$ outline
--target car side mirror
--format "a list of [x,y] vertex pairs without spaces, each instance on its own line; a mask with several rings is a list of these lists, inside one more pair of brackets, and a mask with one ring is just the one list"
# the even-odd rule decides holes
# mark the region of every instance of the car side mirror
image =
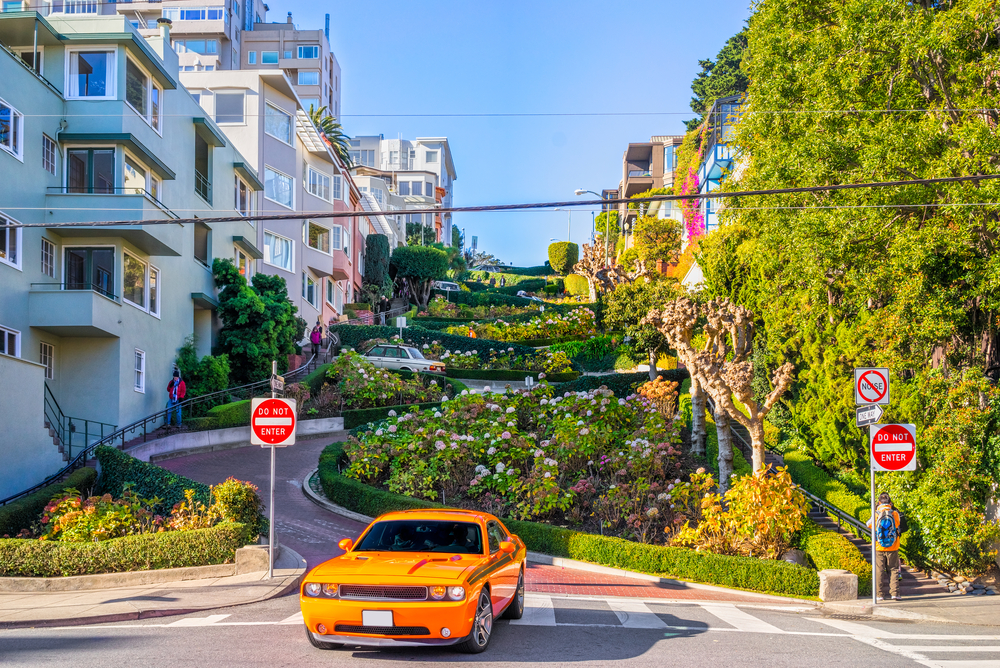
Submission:
[[516,551],[516,547],[513,542],[505,541],[500,542],[500,551],[507,554],[511,554]]
[[353,542],[350,538],[345,538],[338,542],[338,547],[346,552],[350,551],[353,546]]

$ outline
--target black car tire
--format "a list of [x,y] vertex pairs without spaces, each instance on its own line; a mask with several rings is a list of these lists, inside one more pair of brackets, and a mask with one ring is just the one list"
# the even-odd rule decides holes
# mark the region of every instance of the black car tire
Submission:
[[484,652],[488,647],[492,636],[493,622],[492,604],[489,592],[485,587],[481,593],[477,605],[477,611],[473,623],[472,631],[468,639],[463,643],[457,648],[466,653],[474,654]]
[[502,614],[502,618],[512,620],[518,620],[522,618],[524,610],[525,594],[524,572],[522,568],[520,572],[516,591],[514,596],[508,606]]
[[308,627],[305,627],[306,633],[311,645],[318,649],[325,650],[334,650],[343,647],[343,644],[320,641],[316,639]]

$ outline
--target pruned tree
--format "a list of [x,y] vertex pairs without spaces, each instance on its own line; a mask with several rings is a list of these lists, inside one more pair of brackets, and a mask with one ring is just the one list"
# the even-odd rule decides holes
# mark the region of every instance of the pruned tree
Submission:
[[638,259],[626,265],[619,264],[613,258],[606,264],[599,248],[585,244],[583,248],[583,259],[576,262],[571,272],[586,277],[591,287],[591,301],[595,301],[597,291],[606,292],[614,290],[616,286],[631,283],[641,279],[648,279],[654,272],[643,259]]
[[572,269],[573,273],[587,278],[589,289],[589,300],[592,304],[597,301],[597,292],[599,288],[603,291],[605,290],[603,283],[603,273],[606,269],[603,255],[599,252],[597,248],[588,244],[583,244],[583,258],[578,261]]
[[405,279],[409,284],[420,309],[426,309],[430,296],[433,281],[446,278],[448,268],[448,255],[443,250],[427,246],[401,246],[394,249],[389,263],[395,270],[396,279]]

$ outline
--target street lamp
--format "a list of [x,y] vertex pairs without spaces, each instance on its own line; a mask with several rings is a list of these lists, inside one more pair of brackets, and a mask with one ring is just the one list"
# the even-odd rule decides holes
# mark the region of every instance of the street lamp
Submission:
[[[605,226],[605,265],[608,265],[609,261],[609,241],[608,241],[610,234],[610,206],[609,204],[604,212],[606,217]],[[589,193],[598,196],[603,200],[607,199],[603,195],[590,190],[582,189],[575,189],[575,195],[580,196]],[[593,224],[596,233],[596,221]]]
[[[571,223],[572,209],[566,209],[568,213],[568,217],[567,238],[567,242],[571,242]],[[552,210],[556,211],[560,211],[565,209],[562,208],[558,207]]]

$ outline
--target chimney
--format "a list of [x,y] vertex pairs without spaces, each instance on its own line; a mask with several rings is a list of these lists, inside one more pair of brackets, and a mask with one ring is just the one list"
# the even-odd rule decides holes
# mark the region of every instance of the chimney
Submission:
[[292,16],[292,12],[288,12],[287,14],[287,18],[286,20],[288,24],[292,24],[293,22]]
[[170,44],[170,28],[172,24],[171,19],[162,17],[157,19],[157,25],[159,29],[161,38],[162,38],[165,44]]

